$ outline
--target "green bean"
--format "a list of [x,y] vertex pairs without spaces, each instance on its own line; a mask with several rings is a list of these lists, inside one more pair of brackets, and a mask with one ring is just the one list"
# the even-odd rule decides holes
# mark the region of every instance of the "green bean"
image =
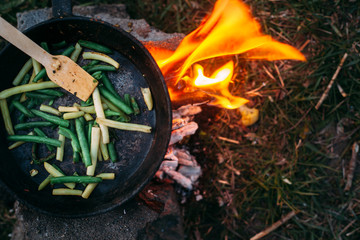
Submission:
[[106,117],[121,116],[122,116],[122,114],[116,111],[110,110],[111,109],[107,109],[103,111],[105,112],[104,113]]
[[117,160],[117,156],[115,146],[113,141],[112,141],[107,144],[108,146],[108,150],[110,157],[110,158],[112,162],[116,162]]
[[92,61],[87,64],[87,65],[81,67],[85,70],[85,71],[91,67],[99,64],[101,62],[98,60],[92,60]]
[[14,79],[12,83],[12,84],[16,86],[17,85],[19,85],[22,81],[26,73],[29,72],[29,71],[32,67],[32,59],[30,58],[24,65],[20,70],[16,77]]
[[108,54],[111,54],[112,52],[112,50],[107,47],[104,46],[90,41],[83,40],[79,40],[78,43],[83,47],[87,48],[100,52]]
[[87,137],[89,147],[91,143],[91,136],[92,128],[94,124],[94,121],[89,121],[87,125]]
[[59,134],[61,134],[70,139],[71,139],[71,142],[73,149],[74,152],[81,152],[80,144],[78,139],[75,133],[69,129],[67,128],[59,127]]
[[101,118],[97,117],[96,119],[97,123],[102,124],[111,128],[116,128],[121,130],[134,131],[138,131],[147,133],[151,133],[152,127],[147,125],[131,123],[125,123],[112,120],[104,118]]
[[0,99],[8,98],[9,97],[20,93],[33,91],[41,89],[51,88],[55,88],[59,87],[57,84],[51,81],[47,81],[45,82],[38,83],[32,84],[27,84],[6,89],[0,92]]
[[117,107],[123,111],[127,114],[129,114],[133,113],[133,112],[132,108],[131,108],[118,97],[114,95],[109,91],[103,87],[98,87],[102,96],[103,96]]
[[108,77],[106,73],[102,73],[101,78],[101,80],[106,89],[108,89],[111,93],[115,95],[115,96],[118,95],[118,94],[113,85]]
[[1,99],[0,102],[1,115],[2,115],[4,121],[6,132],[10,135],[15,135],[14,128],[11,119],[9,109],[7,104],[7,100],[5,99]]
[[93,66],[98,64],[99,63],[101,62],[98,60],[93,60],[87,65],[89,66]]
[[59,168],[61,167],[56,166],[58,165],[52,164],[50,165],[63,175],[64,175],[66,174],[62,171],[63,170]]
[[44,68],[40,70],[38,74],[36,74],[36,75],[32,81],[32,82],[36,82],[34,83],[38,82],[38,81],[46,76],[46,69]]
[[[80,162],[80,155],[81,149],[80,144],[78,138],[76,134],[75,126],[74,125],[74,121],[71,121],[70,124],[70,129],[65,129],[65,133],[66,131],[68,135],[69,133],[69,137],[67,138],[72,138],[71,143],[73,150],[73,162],[76,163]],[[58,130],[61,131],[60,129]],[[62,127],[58,127],[60,128]]]
[[[57,188],[52,190],[52,195],[57,196],[82,196],[82,193],[84,193],[80,190],[75,189],[61,188]],[[71,183],[66,183],[69,184]]]
[[80,162],[81,157],[80,156],[80,152],[73,152],[73,162],[76,163]]
[[[75,152],[74,150],[73,155],[73,162],[76,163],[80,162],[80,159],[84,165],[85,163],[85,161],[83,157],[81,156],[82,154],[80,145],[79,140],[78,141],[79,145],[79,147],[80,151]],[[70,129],[71,131],[76,132],[75,126],[75,121],[71,121],[71,127],[74,127]],[[79,139],[78,137],[77,137],[78,140]],[[74,124],[72,124],[73,122]]]
[[19,123],[14,126],[14,129],[17,130],[23,130],[36,127],[49,127],[54,126],[53,123],[46,121],[32,121],[34,122]]
[[28,108],[23,105],[18,101],[17,100],[13,100],[12,103],[14,106],[15,107],[26,116],[29,117],[34,117],[34,115]]
[[124,94],[124,101],[130,108],[131,106],[131,98],[129,94]]
[[89,97],[87,101],[86,102],[82,101],[81,102],[81,106],[88,106],[93,105],[93,101],[92,97]]
[[8,136],[7,139],[9,141],[18,141],[31,142],[48,144],[56,147],[60,147],[61,145],[61,141],[59,141],[59,140],[46,137],[35,136],[27,135],[10,135],[12,136]]
[[77,119],[79,119],[83,127],[84,127],[84,126],[86,122],[87,121],[83,118],[85,117],[80,117]]
[[51,99],[49,100],[54,99],[58,97],[54,96],[40,93],[33,92],[29,92],[25,94],[27,95],[26,96],[30,98],[34,98],[40,100],[44,100]]
[[[34,108],[32,107],[35,105],[37,104],[32,100],[34,99],[29,99],[31,100],[27,101],[27,103],[25,107],[28,109]],[[26,116],[22,113],[21,113],[18,119],[18,122],[21,123],[24,121],[25,117]],[[19,99],[17,98],[13,98],[16,99],[12,101],[20,100],[21,96],[20,94],[14,96],[18,96],[19,98]],[[11,105],[10,106],[10,107],[14,106],[15,107],[13,104],[13,101]],[[29,110],[31,114],[33,113]]]
[[136,115],[140,113],[140,110],[138,105],[134,97],[131,97],[131,105],[134,111],[135,116]]
[[26,73],[21,83],[19,84],[22,85],[27,84],[29,81],[31,77],[31,75],[27,73],[27,75]]
[[51,175],[50,175],[45,179],[43,181],[43,183],[42,181],[38,187],[38,191],[39,191],[45,188],[50,182]]
[[41,42],[40,44],[43,49],[48,52],[49,52],[49,48],[47,42]]
[[148,109],[150,112],[153,108],[153,101],[151,92],[150,88],[140,88],[141,92],[143,96],[143,98]]
[[101,101],[107,105],[109,109],[110,109],[119,113],[120,113],[121,117],[120,115],[121,120],[118,121],[128,122],[132,119],[121,110],[108,100],[102,96],[101,97]]
[[19,101],[21,97],[21,96],[22,95],[19,94],[15,95],[8,99],[10,101],[10,105],[8,106],[10,114],[11,113],[12,113],[15,107],[13,103],[13,101]]
[[55,43],[51,44],[52,47],[56,49],[59,49],[66,46],[66,44],[67,44],[65,40],[62,41],[57,43]]
[[114,71],[118,70],[113,66],[109,65],[99,65],[101,64],[97,65],[90,66],[85,70],[89,73],[93,73],[97,71]]
[[[81,176],[75,171],[73,175],[74,176]],[[82,184],[85,188],[87,185],[86,183],[82,183]]]
[[[70,131],[71,131],[76,135],[75,121],[71,121],[70,124],[70,129],[69,127]],[[80,151],[81,151],[81,150],[79,147]]]
[[79,56],[82,50],[82,48],[77,42],[75,45],[75,49],[72,53],[70,57],[72,61],[73,60],[75,62],[77,62]]
[[[48,137],[42,130],[38,128],[35,128],[33,129],[35,133],[39,136],[44,137]],[[49,151],[53,151],[55,149],[50,145],[46,144],[46,148],[47,147]]]
[[38,73],[41,69],[42,67],[40,63],[38,61],[33,58],[32,59],[33,69],[35,74],[39,74]]
[[125,122],[125,123],[130,121],[132,119],[128,116],[123,117],[125,116],[120,116],[116,118],[115,117],[115,121],[121,122]]
[[31,109],[36,105],[36,101],[35,101],[32,99],[30,99],[27,103],[26,107],[29,109]]
[[70,46],[61,53],[61,55],[63,55],[69,57],[70,57],[70,56],[75,49],[75,47],[71,45],[72,46]]
[[64,127],[69,127],[69,123],[70,124],[68,120],[65,120],[59,117],[51,115],[35,109],[30,110],[37,116],[42,118],[57,125]]
[[50,153],[48,156],[38,159],[40,163],[43,163],[55,158],[56,157],[56,153],[54,152]]
[[59,177],[51,177],[50,182],[51,180],[51,184],[55,184],[70,183],[98,183],[102,181],[102,178],[98,177],[86,176],[63,176]]
[[98,80],[100,80],[102,76],[102,72],[101,71],[97,71],[93,73],[92,72],[92,77],[93,77]]
[[64,93],[60,91],[52,89],[42,89],[34,91],[37,93],[45,94],[47,95],[60,97],[64,95]]
[[83,125],[79,119],[75,119],[75,124],[76,130],[78,137],[81,149],[83,160],[85,164],[86,167],[92,165],[89,148],[89,146],[86,139]]
[[54,108],[48,105],[42,104],[41,103],[39,110],[45,112],[58,116],[61,116],[62,114],[61,112]]

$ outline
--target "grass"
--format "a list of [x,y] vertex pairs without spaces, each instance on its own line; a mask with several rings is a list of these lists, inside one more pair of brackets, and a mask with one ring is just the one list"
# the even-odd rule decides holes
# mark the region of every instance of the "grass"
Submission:
[[[202,163],[207,168],[199,187],[204,192],[204,200],[189,202],[186,208],[186,226],[190,226],[187,231],[189,239],[197,239],[199,235],[204,239],[248,239],[280,219],[291,211],[296,211],[297,215],[276,230],[270,233],[265,239],[357,239],[360,225],[358,221],[359,179],[355,176],[352,189],[346,193],[344,189],[352,144],[359,140],[359,98],[359,48],[358,7],[351,4],[301,1],[256,1],[250,3],[254,13],[261,22],[265,32],[284,42],[291,44],[299,48],[309,40],[303,51],[309,60],[305,63],[298,63],[282,61],[248,63],[244,66],[249,73],[245,86],[245,92],[258,87],[264,82],[268,84],[258,92],[257,97],[251,97],[251,105],[260,109],[261,113],[259,123],[249,128],[243,128],[238,125],[240,117],[232,110],[221,110],[215,119],[201,127],[202,133],[196,141],[201,141],[206,147],[206,162]],[[348,95],[344,99],[341,95],[335,83],[327,97],[318,111],[314,108],[337,68],[341,58],[347,52],[349,56],[336,81]],[[223,136],[242,142],[237,145],[218,140],[217,136]],[[285,88],[281,87],[276,66],[285,82]],[[232,169],[240,171],[239,177]]]
[[[260,118],[258,123],[250,127],[240,126],[241,116],[237,111],[207,107],[196,120],[200,125],[198,133],[189,140],[188,147],[195,153],[204,173],[197,188],[204,197],[200,202],[192,196],[183,206],[186,235],[187,239],[248,239],[270,226],[290,212],[295,211],[296,215],[267,235],[264,239],[358,239],[360,233],[359,213],[360,209],[359,166],[355,169],[352,187],[348,192],[344,190],[349,172],[348,167],[352,152],[351,147],[354,142],[359,142],[360,108],[360,41],[359,6],[353,1],[286,1],[282,0],[274,1],[256,0],[247,2],[266,33],[281,41],[302,49],[308,61],[303,63],[288,61],[268,62],[264,61],[248,62],[235,58],[238,67],[248,74],[232,85],[232,93],[246,96],[250,101],[249,105],[260,109]],[[153,1],[124,1],[132,18],[144,18],[152,25],[164,31],[188,33],[197,27],[201,20],[211,8],[214,1],[157,0]],[[13,24],[16,19],[14,14],[18,11],[49,6],[48,1],[22,0],[11,2],[12,6],[2,5],[0,13]],[[345,53],[349,54],[327,97],[318,110],[314,108],[322,95]],[[110,1],[73,1],[77,4],[96,4],[102,2],[116,2]],[[236,144],[220,140],[218,136],[240,141]],[[263,83],[267,84],[254,94],[250,90],[261,87]],[[347,95],[341,96],[338,84]],[[286,83],[283,88],[280,83],[280,77]]]

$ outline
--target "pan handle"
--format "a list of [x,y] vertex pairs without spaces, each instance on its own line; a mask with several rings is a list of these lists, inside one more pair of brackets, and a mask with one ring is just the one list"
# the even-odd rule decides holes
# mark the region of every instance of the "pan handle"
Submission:
[[52,9],[53,17],[56,18],[60,18],[68,16],[72,16],[72,7],[71,0],[52,0]]

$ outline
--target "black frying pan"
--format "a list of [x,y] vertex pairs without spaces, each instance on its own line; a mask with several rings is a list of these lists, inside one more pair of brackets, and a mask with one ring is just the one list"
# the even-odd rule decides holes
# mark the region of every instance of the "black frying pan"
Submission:
[[[146,49],[131,35],[109,24],[82,17],[71,16],[71,1],[53,1],[53,11],[57,17],[37,25],[28,30],[24,33],[37,43],[43,42],[54,43],[65,40],[69,43],[76,43],[79,38],[99,43],[112,48],[116,53],[112,56],[121,64],[120,71],[109,75],[119,94],[129,93],[136,98],[142,110],[141,115],[133,116],[131,122],[149,125],[153,127],[152,134],[115,130],[117,138],[116,147],[119,159],[118,163],[102,162],[97,166],[97,173],[104,172],[113,172],[117,175],[114,181],[102,181],[88,199],[69,196],[51,196],[51,186],[41,191],[37,190],[39,184],[47,175],[42,166],[30,165],[31,144],[27,143],[16,149],[11,151],[7,149],[6,133],[3,126],[0,131],[0,182],[21,202],[44,213],[64,217],[79,217],[88,216],[104,212],[120,205],[131,198],[142,189],[153,176],[157,170],[166,151],[171,132],[171,106],[166,86],[162,75],[156,63]],[[11,87],[12,80],[29,57],[11,45],[7,45],[0,53],[0,71],[1,77],[0,86],[1,90]],[[75,171],[84,176],[87,171],[81,163],[73,164],[71,159],[66,159],[61,163],[52,160],[67,174],[71,174]],[[140,87],[147,87],[151,89],[154,102],[154,111],[146,111],[146,106],[142,99]],[[71,103],[76,99],[72,96],[68,96],[53,104]],[[30,178],[29,172],[32,168],[39,169],[39,175]],[[50,137],[56,138],[57,132],[46,130]],[[71,157],[71,152],[66,155]]]

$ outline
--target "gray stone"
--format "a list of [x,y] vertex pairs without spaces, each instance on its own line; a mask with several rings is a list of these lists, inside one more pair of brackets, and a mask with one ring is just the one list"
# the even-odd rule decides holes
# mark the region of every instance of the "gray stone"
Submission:
[[[121,28],[131,34],[140,41],[153,47],[164,47],[170,50],[175,50],[178,45],[184,37],[184,34],[176,33],[168,34],[152,27],[143,19],[130,19],[123,4],[119,4],[93,6],[81,7],[77,6],[73,7],[73,14],[76,16],[83,16],[97,19],[104,21]],[[52,18],[52,11],[49,7],[44,9],[34,10],[19,13],[17,14],[18,24],[18,29],[23,31],[34,25]]]

